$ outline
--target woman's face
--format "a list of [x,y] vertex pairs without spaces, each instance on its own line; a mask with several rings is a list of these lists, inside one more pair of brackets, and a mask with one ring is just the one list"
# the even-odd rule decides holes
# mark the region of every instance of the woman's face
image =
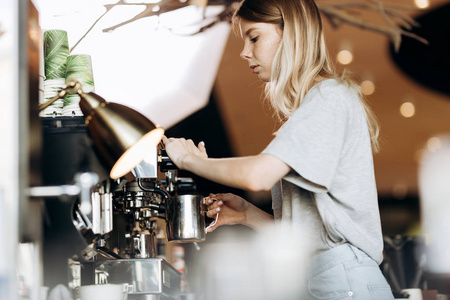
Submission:
[[246,21],[242,19],[240,25],[241,36],[244,41],[244,47],[240,55],[243,58],[247,60],[251,69],[254,74],[257,74],[260,80],[266,82],[270,81],[272,63],[281,41],[282,37],[282,29],[277,25],[269,23],[255,22]]

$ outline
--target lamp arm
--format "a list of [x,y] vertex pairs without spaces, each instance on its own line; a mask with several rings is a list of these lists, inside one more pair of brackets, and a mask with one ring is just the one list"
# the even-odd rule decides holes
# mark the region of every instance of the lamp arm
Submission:
[[61,98],[65,98],[65,97],[67,94],[67,88],[65,88],[58,92],[58,94],[51,99],[45,103],[39,106],[39,112],[40,112],[49,106],[56,101]]
[[81,83],[78,81],[74,79],[71,78],[66,81],[66,87],[59,91],[58,94],[45,103],[39,106],[39,112],[40,112],[46,108],[59,99],[64,99],[65,97],[68,93],[73,94],[80,93],[81,91]]

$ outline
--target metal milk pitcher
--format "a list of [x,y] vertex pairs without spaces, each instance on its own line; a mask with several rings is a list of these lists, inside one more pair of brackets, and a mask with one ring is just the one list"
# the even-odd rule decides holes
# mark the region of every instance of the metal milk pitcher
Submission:
[[200,195],[181,195],[173,197],[168,197],[166,200],[166,215],[167,237],[168,241],[189,242],[201,242],[205,240],[206,236],[205,220],[206,216],[206,206],[203,202],[203,197]]

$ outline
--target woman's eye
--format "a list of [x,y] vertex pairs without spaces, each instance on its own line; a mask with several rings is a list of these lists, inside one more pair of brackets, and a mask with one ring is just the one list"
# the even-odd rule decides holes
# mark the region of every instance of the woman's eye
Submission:
[[252,37],[251,42],[255,43],[258,39],[259,37],[258,36],[253,38]]

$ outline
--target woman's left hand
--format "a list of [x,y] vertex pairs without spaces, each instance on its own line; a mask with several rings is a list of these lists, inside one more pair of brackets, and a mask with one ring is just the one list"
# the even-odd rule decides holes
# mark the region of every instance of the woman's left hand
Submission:
[[210,218],[216,218],[216,221],[212,223],[207,228],[207,232],[211,232],[217,228],[223,225],[245,224],[247,220],[247,211],[249,206],[248,202],[244,199],[236,195],[230,193],[224,194],[211,194],[207,197],[203,198],[208,209],[206,216]]
[[208,158],[204,142],[200,142],[197,147],[191,139],[187,140],[183,138],[167,138],[165,135],[162,140],[165,146],[166,151],[168,155],[174,164],[179,168],[184,170],[184,163],[185,159],[191,155],[196,156],[203,158]]

